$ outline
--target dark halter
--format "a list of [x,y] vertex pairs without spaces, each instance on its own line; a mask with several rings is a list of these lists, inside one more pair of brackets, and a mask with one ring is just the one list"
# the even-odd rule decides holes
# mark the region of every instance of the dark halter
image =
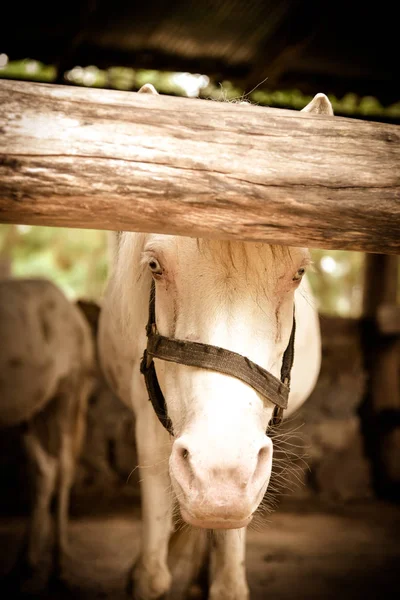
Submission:
[[287,408],[290,385],[290,379],[294,358],[294,347],[296,323],[294,313],[292,329],[288,345],[283,356],[280,380],[263,368],[242,355],[219,347],[201,343],[167,337],[160,335],[157,330],[155,314],[155,285],[153,279],[151,287],[149,306],[149,318],[146,330],[148,341],[140,366],[140,371],[144,376],[149,398],[157,416],[164,427],[173,435],[173,425],[168,415],[165,399],[159,385],[153,359],[157,358],[167,361],[212,370],[232,376],[245,382],[275,405],[270,425],[279,425],[283,418],[283,410]]

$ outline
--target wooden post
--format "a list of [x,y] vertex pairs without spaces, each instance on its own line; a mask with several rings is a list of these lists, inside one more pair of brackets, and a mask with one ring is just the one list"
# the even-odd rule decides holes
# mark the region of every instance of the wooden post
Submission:
[[392,253],[400,252],[400,149],[398,128],[391,125],[238,104],[105,90],[39,84],[2,80],[0,84],[0,222],[120,230],[145,231],[193,236],[266,242],[286,245]]
[[377,491],[384,496],[398,496],[400,492],[400,359],[399,308],[396,304],[399,269],[399,258],[395,256],[379,255],[368,255],[366,259],[364,293],[364,310],[363,333],[366,366],[368,375],[367,388],[367,395],[363,412],[365,419],[367,444],[373,466]]

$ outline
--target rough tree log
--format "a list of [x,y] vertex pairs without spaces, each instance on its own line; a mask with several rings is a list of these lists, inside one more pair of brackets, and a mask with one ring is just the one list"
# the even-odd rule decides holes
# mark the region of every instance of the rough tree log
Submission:
[[398,253],[400,249],[400,213],[399,136],[397,126],[245,105],[113,91],[47,85],[3,80],[0,84],[0,222],[120,230],[129,230],[259,241],[288,245],[359,250],[369,252]]

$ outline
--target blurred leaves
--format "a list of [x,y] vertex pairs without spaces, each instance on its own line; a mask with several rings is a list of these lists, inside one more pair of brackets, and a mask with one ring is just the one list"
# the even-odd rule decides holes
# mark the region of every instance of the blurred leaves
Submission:
[[3,265],[9,261],[11,268],[11,275],[18,277],[43,277],[50,278],[64,290],[69,298],[85,298],[99,300],[101,296],[107,274],[107,235],[104,231],[10,225],[0,225],[0,258]]
[[314,250],[310,252],[313,260],[313,267],[309,272],[309,277],[317,302],[317,306],[320,313],[345,317],[361,317],[364,267],[364,254],[359,252]]
[[57,73],[55,66],[49,65],[45,65],[38,61],[31,59],[23,59],[25,60],[10,61],[6,60],[1,63],[0,68],[0,78],[25,79],[30,81],[34,81],[51,83],[56,79]]
[[[388,107],[383,107],[377,99],[371,96],[367,96],[362,98],[352,93],[347,93],[341,100],[332,95],[328,95],[333,107],[334,114],[351,117],[377,117],[400,118],[400,101]],[[304,95],[299,90],[283,91],[274,91],[256,90],[249,95],[249,100],[261,105],[273,107],[288,108],[300,110],[312,100],[313,96]]]
[[[243,90],[228,81],[218,82],[209,81],[208,77],[197,74],[165,72],[115,66],[105,70],[100,69],[93,65],[83,67],[78,65],[64,74],[65,81],[76,85],[124,90],[136,90],[146,83],[152,83],[160,93],[176,95],[194,95],[219,101],[247,99],[251,102],[265,106],[301,110],[313,97],[305,95],[298,90],[265,90],[258,88],[245,96]],[[360,97],[350,92],[340,99],[330,95],[335,114],[354,117],[387,118],[396,119],[400,118],[400,101],[388,107],[383,107],[377,99],[371,96]],[[2,53],[3,60],[0,60],[0,78],[24,79],[34,81],[53,82],[57,75],[56,68],[31,59],[9,61],[6,55]],[[197,77],[197,89],[195,80]]]

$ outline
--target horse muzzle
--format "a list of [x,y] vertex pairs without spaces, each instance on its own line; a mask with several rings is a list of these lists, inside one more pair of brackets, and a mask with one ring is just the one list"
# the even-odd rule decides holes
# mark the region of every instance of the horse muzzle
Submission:
[[263,497],[270,479],[272,464],[272,441],[264,435],[258,447],[253,446],[241,455],[236,463],[231,460],[232,453],[222,453],[212,447],[210,443],[200,446],[188,436],[183,436],[175,441],[170,458],[170,474],[174,490],[179,503],[183,519],[192,526],[213,529],[230,529],[244,527],[249,524]]

